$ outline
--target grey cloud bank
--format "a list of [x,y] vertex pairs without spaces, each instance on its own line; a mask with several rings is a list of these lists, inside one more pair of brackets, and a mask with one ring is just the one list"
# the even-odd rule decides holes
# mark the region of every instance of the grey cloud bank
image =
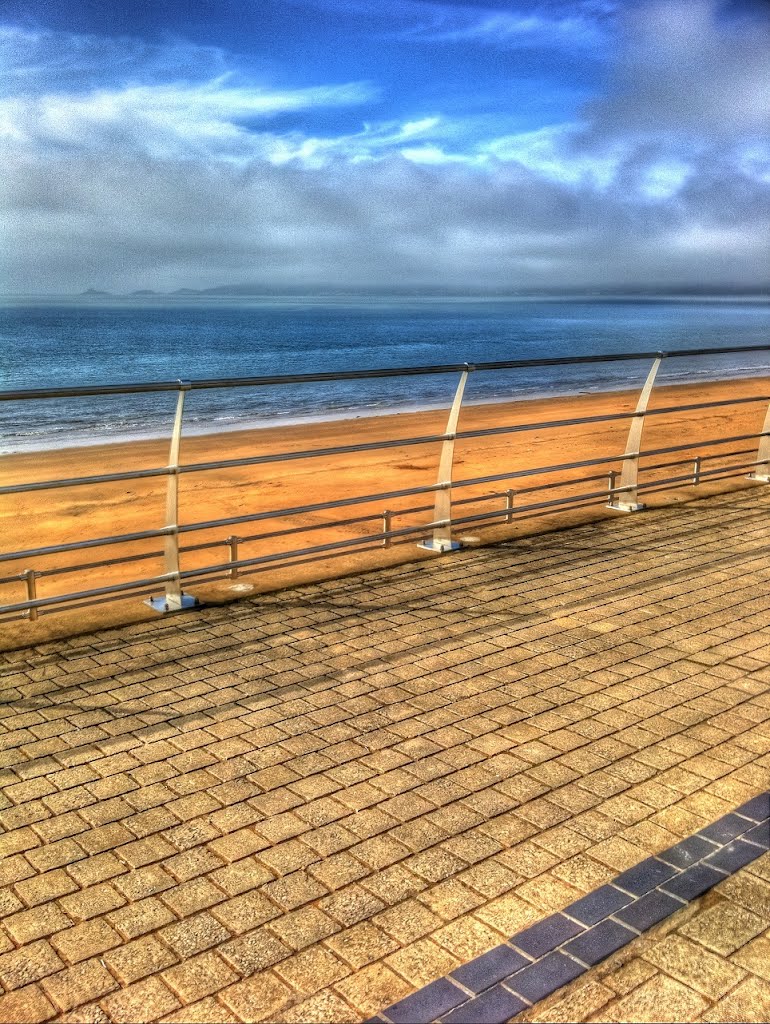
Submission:
[[283,111],[344,106],[365,111],[377,85],[363,81],[290,90],[238,83],[222,75],[205,81],[77,88],[73,80],[53,90],[50,55],[43,74],[12,75],[0,105],[6,164],[2,197],[0,288],[9,293],[77,292],[90,286],[121,292],[147,287],[163,291],[245,282],[268,289],[314,287],[467,289],[472,291],[576,288],[766,290],[770,234],[770,146],[765,136],[768,113],[768,20],[721,23],[717,4],[692,2],[634,8],[625,20],[626,44],[601,97],[587,105],[579,122],[513,136],[463,139],[463,126],[440,114],[397,124],[377,124],[335,138],[278,130],[273,119]]

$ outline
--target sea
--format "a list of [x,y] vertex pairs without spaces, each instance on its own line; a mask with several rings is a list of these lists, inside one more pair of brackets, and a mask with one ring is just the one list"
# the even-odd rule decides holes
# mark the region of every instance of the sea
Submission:
[[[704,358],[678,358],[665,362],[658,379],[660,384],[770,374],[770,301],[742,300],[561,299],[311,298],[293,297],[285,299],[200,299],[185,301],[6,300],[0,308],[0,392],[74,386],[261,376],[430,365],[738,346],[768,345],[767,350]],[[447,407],[451,402],[459,375],[455,373],[339,382],[192,391],[185,406],[185,432],[201,434],[259,426],[367,416],[406,410]],[[0,452],[41,450],[168,435],[174,416],[175,394],[152,394],[0,401]],[[490,402],[641,387],[651,363],[640,361],[474,372],[465,391],[468,402]]]

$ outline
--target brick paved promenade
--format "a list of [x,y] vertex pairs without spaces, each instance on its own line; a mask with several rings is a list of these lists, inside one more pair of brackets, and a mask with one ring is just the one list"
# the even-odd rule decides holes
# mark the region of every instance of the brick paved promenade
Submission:
[[[770,492],[759,488],[356,577],[2,655],[2,931],[0,935],[0,1021],[361,1021],[725,814],[770,784]],[[659,927],[610,961],[524,1015],[530,1020],[641,1019],[653,1004],[665,1019],[767,1020],[770,878],[767,855]],[[690,961],[699,943],[715,972],[699,982]]]

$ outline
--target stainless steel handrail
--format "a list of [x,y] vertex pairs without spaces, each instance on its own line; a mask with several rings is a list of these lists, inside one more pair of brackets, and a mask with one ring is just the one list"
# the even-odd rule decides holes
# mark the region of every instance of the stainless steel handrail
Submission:
[[[627,352],[560,357],[443,364],[282,375],[269,375],[239,378],[217,378],[185,381],[189,390],[286,385],[456,373],[471,369],[476,371],[510,369],[522,369],[552,366],[567,366],[616,362],[647,361],[662,357],[670,359],[715,355],[770,351],[769,345],[707,347],[661,351]],[[0,401],[36,399],[177,391],[181,382],[177,380],[125,384],[84,386],[0,391]]]
[[[600,500],[621,511],[641,508],[636,495],[743,475],[749,469],[754,480],[768,481],[770,411],[760,431],[646,449],[641,444],[643,425],[648,417],[770,402],[766,394],[647,408],[658,368],[663,360],[770,351],[770,344],[637,353],[574,356],[563,359],[535,359],[242,378],[110,385],[0,392],[0,402],[174,391],[179,396],[168,466],[0,486],[0,496],[141,479],[167,478],[167,521],[164,527],[0,553],[0,562],[29,561],[114,545],[164,540],[166,572],[147,577],[58,595],[37,596],[37,580],[157,558],[163,553],[153,549],[80,563],[25,568],[21,573],[0,578],[0,586],[24,584],[27,599],[0,606],[0,615],[35,618],[41,612],[128,596],[162,585],[166,595],[153,606],[166,611],[188,606],[195,600],[182,592],[183,582],[209,582],[279,566],[287,566],[410,540],[430,532],[434,551],[458,546],[451,534],[457,527],[511,522],[565,508],[584,508]],[[445,432],[185,464],[178,461],[185,393],[191,390],[273,386],[456,373],[461,377]],[[436,483],[344,496],[338,499],[184,524],[178,523],[178,478],[185,474],[437,444],[442,448]],[[463,430],[457,428],[467,375],[492,370],[651,360],[654,364],[635,410]],[[630,430],[625,452],[456,480],[452,468],[455,441],[570,428],[630,420]],[[240,537],[233,535],[186,545],[180,544],[181,535],[397,500],[432,493],[435,504],[392,508],[354,516],[286,526]],[[246,558],[238,558],[238,546],[337,528],[357,526],[377,521],[383,525],[380,532]],[[608,473],[536,482],[528,486],[461,497],[455,495],[464,488],[557,475],[607,466]],[[230,558],[224,563],[182,570],[180,556],[227,546]],[[696,456],[644,465],[646,474],[672,470],[689,463],[691,469],[658,479],[638,481],[641,460],[697,450]],[[752,441],[758,443],[754,460],[705,470],[703,461],[753,455],[756,449],[714,452],[705,449]],[[521,505],[522,496],[562,488],[567,490],[606,481],[604,487]],[[451,509],[503,500],[502,508],[456,516]],[[409,518],[432,511],[430,521],[393,527],[394,517]]]

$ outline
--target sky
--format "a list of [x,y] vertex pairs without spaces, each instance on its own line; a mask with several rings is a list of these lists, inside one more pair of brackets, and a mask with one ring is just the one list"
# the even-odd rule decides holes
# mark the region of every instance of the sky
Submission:
[[4,165],[0,190],[0,292],[29,294],[76,293],[88,288],[120,292],[245,285],[259,290],[390,289],[525,293],[529,290],[767,290],[770,261],[770,4],[740,0],[253,0],[4,0],[0,4],[0,137]]

